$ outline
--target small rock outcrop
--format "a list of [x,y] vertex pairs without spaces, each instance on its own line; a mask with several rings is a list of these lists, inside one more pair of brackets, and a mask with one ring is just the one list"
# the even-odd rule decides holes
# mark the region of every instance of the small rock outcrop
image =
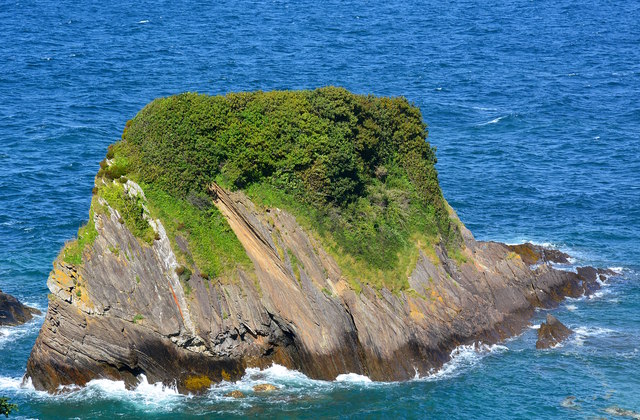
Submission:
[[259,384],[254,386],[253,389],[254,392],[269,392],[274,391],[278,389],[275,385],[266,383],[264,384]]
[[246,397],[244,396],[246,395],[242,392],[238,390],[234,390],[225,394],[226,397],[236,398],[237,399]]
[[548,349],[560,343],[572,334],[572,330],[568,328],[552,315],[548,314],[546,319],[546,323],[542,323],[538,331],[538,339],[536,343],[536,349]]
[[25,305],[20,302],[14,297],[4,293],[0,289],[0,326],[16,326],[30,321],[34,315],[40,315],[41,313],[38,309],[32,308]]

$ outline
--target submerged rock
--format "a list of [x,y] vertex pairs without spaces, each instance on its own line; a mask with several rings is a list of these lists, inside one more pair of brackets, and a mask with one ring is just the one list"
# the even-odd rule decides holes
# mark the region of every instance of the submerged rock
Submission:
[[253,389],[254,392],[267,392],[274,391],[278,389],[275,385],[266,383],[267,384],[259,384],[254,386]]
[[40,315],[41,313],[38,309],[32,308],[22,304],[14,297],[4,293],[0,289],[0,326],[14,326],[22,324],[32,319],[34,315]]
[[640,413],[635,411],[623,408],[616,406],[612,406],[605,409],[605,413],[616,416],[623,417],[640,420]]
[[561,406],[565,408],[576,409],[580,409],[580,405],[576,403],[576,397],[574,396],[568,396],[561,402]]
[[546,323],[542,323],[538,331],[538,339],[536,343],[536,349],[546,349],[557,345],[571,335],[573,331],[568,328],[553,316],[547,313]]

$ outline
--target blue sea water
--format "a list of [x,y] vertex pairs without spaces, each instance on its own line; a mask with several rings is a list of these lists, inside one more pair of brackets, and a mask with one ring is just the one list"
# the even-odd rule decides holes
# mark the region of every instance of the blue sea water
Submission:
[[[18,415],[30,418],[135,418],[248,417],[565,418],[610,417],[613,405],[640,413],[640,27],[640,2],[573,0],[488,2],[402,2],[298,1],[232,2],[14,1],[0,0],[0,289],[42,309],[46,309],[46,279],[57,252],[87,218],[93,178],[109,144],[118,139],[126,121],[152,99],[188,90],[214,94],[232,91],[312,88],[328,85],[341,85],[355,92],[405,96],[420,107],[430,130],[429,141],[437,148],[439,177],[445,196],[477,238],[513,242],[528,240],[554,245],[576,256],[577,263],[619,268],[620,275],[594,297],[564,302],[554,313],[576,332],[563,346],[547,351],[535,351],[535,328],[494,347],[459,348],[443,370],[429,377],[404,383],[372,383],[350,375],[333,382],[315,381],[277,366],[263,372],[251,371],[241,383],[217,387],[204,397],[185,397],[143,380],[135,391],[126,391],[121,384],[102,380],[67,395],[49,396],[19,384],[43,317],[21,327],[0,329],[0,393],[20,405]],[[222,396],[230,387],[247,389],[264,379],[283,388],[275,394],[232,401]],[[540,311],[532,322],[537,325],[547,312]]]

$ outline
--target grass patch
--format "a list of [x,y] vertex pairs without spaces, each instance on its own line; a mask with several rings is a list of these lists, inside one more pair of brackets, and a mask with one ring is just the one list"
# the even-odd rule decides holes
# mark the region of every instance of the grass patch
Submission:
[[[331,223],[331,217],[269,184],[256,184],[246,189],[246,193],[256,204],[265,208],[281,208],[293,214],[307,232],[315,233],[322,246],[336,261],[353,289],[360,292],[363,284],[369,284],[379,291],[383,286],[395,292],[409,288],[408,278],[415,268],[422,250],[428,255],[435,254],[434,246],[439,240],[437,233],[433,228],[432,218],[427,207],[415,202],[404,203],[405,195],[396,193],[403,201],[403,208],[399,210],[400,203],[387,200],[385,209],[377,209],[381,214],[377,220],[395,230],[390,233],[376,230],[376,222],[366,219],[353,221],[354,227],[347,225],[337,226]],[[392,189],[400,182],[389,178],[386,186],[378,186],[382,191],[386,188]],[[294,272],[300,261],[294,261],[289,252]],[[351,237],[345,240],[346,230],[350,230]],[[365,240],[368,244],[355,244]],[[361,252],[352,251],[357,246]],[[347,245],[352,249],[344,249]],[[394,191],[388,194],[393,196]]]
[[109,251],[115,255],[117,258],[119,255],[120,251],[119,244],[115,244],[117,245],[115,247],[110,245],[108,247]]
[[453,249],[448,249],[448,254],[457,264],[459,266],[463,264],[468,262],[468,258],[467,257],[462,251],[460,248],[451,248]]
[[289,255],[293,271],[293,272],[298,283],[301,284],[300,269],[300,262],[294,253],[289,250],[287,250],[287,251]]
[[[178,258],[182,260],[183,268],[191,275],[191,270],[186,266],[195,264],[205,277],[210,278],[232,277],[233,272],[239,267],[249,272],[253,266],[244,249],[225,219],[207,196],[196,197],[191,199],[177,199],[163,191],[145,184],[141,184],[147,198],[147,206],[153,218],[157,218],[161,220]],[[182,236],[188,242],[188,253],[182,252],[176,242],[176,236]]]
[[140,314],[136,314],[133,319],[133,323],[137,323],[143,320],[144,318],[144,316]]
[[120,214],[122,220],[130,232],[135,236],[148,244],[152,243],[156,236],[155,232],[144,217],[143,198],[138,196],[132,196],[126,193],[122,184],[111,182],[107,182],[107,184],[99,187],[98,192],[98,196],[106,200],[108,204]]
[[63,261],[70,264],[78,266],[82,264],[82,255],[85,249],[93,244],[98,235],[95,225],[94,218],[94,213],[93,209],[90,209],[88,222],[78,230],[77,239],[67,243],[63,249]]
[[180,266],[175,269],[176,273],[178,276],[180,281],[184,282],[188,282],[191,278],[192,272],[188,267],[182,266]]

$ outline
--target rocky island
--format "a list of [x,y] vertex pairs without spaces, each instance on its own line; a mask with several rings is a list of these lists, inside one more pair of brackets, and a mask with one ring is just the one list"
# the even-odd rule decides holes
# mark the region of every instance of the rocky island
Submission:
[[529,244],[515,246],[475,240],[443,198],[437,179],[435,152],[426,141],[426,129],[419,110],[404,99],[355,95],[337,87],[311,91],[259,92],[209,96],[190,93],[154,100],[126,125],[121,140],[110,147],[96,176],[88,222],[56,258],[47,284],[51,292],[46,318],[28,362],[26,375],[36,388],[53,392],[67,384],[83,384],[95,378],[110,378],[134,386],[142,373],[151,381],[174,385],[182,392],[198,392],[219,381],[239,379],[247,367],[263,367],[277,363],[315,378],[332,380],[341,373],[358,373],[376,380],[403,380],[428,374],[446,362],[455,346],[480,341],[490,344],[522,331],[537,307],[552,307],[565,296],[579,296],[597,289],[599,270],[559,271],[550,263],[567,261],[565,254]]

